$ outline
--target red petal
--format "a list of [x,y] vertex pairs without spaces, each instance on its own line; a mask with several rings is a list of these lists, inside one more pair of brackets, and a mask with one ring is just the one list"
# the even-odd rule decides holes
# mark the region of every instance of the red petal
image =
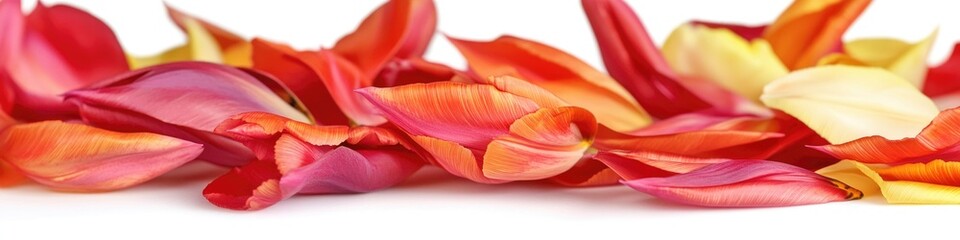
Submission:
[[763,33],[767,27],[767,25],[750,26],[734,24],[723,23],[704,21],[693,21],[692,24],[697,25],[705,26],[711,28],[727,29],[733,32],[748,41],[751,41],[758,38],[762,37]]
[[923,93],[930,97],[939,97],[960,91],[960,43],[955,44],[952,52],[946,61],[938,66],[929,68],[923,87]]
[[624,86],[651,115],[658,118],[665,118],[684,113],[710,108],[710,104],[686,88],[677,78],[660,54],[659,50],[647,34],[645,27],[625,3],[619,0],[582,0],[583,6],[592,26],[600,48],[607,69],[612,76]]
[[373,83],[374,79],[388,61],[394,58],[407,59],[421,56],[425,51],[435,31],[437,19],[435,7],[431,0],[399,0],[386,2],[365,19],[355,31],[339,40],[332,50],[343,56],[357,65],[365,78],[363,86],[381,86]]

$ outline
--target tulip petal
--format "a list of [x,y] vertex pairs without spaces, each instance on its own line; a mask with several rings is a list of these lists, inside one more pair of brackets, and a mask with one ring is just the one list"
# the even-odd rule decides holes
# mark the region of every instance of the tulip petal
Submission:
[[212,133],[223,120],[244,112],[266,112],[276,114],[300,121],[308,121],[305,116],[288,105],[257,79],[239,70],[225,66],[199,62],[188,62],[160,65],[130,73],[85,89],[73,91],[66,94],[67,101],[79,106],[81,114],[85,121],[101,128],[129,132],[149,131],[201,143],[207,146],[207,152],[200,158],[220,164],[233,165],[245,163],[253,158],[250,152],[240,144]]
[[[252,41],[253,47],[253,64],[254,68],[270,74],[277,78],[293,95],[296,100],[315,122],[325,125],[347,125],[350,121],[334,100],[331,91],[326,88],[325,82],[318,73],[300,58],[301,53],[285,45],[273,43],[262,39],[257,38]],[[353,78],[339,79],[337,81],[358,80]],[[316,59],[323,61],[323,58],[311,58]],[[316,65],[325,65],[322,62]],[[346,76],[353,76],[348,74]]]
[[846,30],[850,26],[869,4],[872,0],[799,0],[793,2],[766,30],[763,36],[771,45],[784,64],[790,69],[797,69],[812,66],[821,58],[834,51],[841,43],[841,38]]
[[900,77],[882,69],[850,66],[824,66],[794,72],[767,85],[761,99],[767,106],[781,110],[797,118],[831,143],[843,143],[862,137],[876,135],[890,139],[916,136],[939,112],[933,102],[918,91],[909,83]]
[[682,77],[706,79],[715,82],[724,87],[754,101],[758,100],[764,86],[768,83],[787,74],[788,70],[780,61],[768,43],[761,39],[750,41],[743,39],[727,29],[716,29],[687,24],[677,28],[666,40],[662,49],[664,57],[676,73]]
[[689,172],[714,164],[723,162],[732,161],[731,159],[690,157],[686,156],[644,151],[618,151],[605,151],[596,155],[595,158],[609,167],[624,179],[631,180],[652,177],[666,177]]
[[629,91],[644,109],[654,117],[663,118],[694,111],[709,108],[709,104],[684,86],[676,77],[648,35],[646,29],[635,14],[622,0],[582,0],[583,8],[590,22],[599,45],[605,65],[609,73]]
[[510,126],[515,121],[526,115],[537,111],[540,107],[531,100],[500,91],[494,87],[489,85],[448,82],[438,82],[426,84],[414,84],[388,88],[365,88],[358,91],[379,109],[388,120],[412,136],[427,136],[454,142],[471,149],[484,149],[492,139],[509,133]]
[[877,136],[865,137],[841,144],[812,147],[841,159],[849,159],[864,163],[880,163],[896,165],[907,163],[924,162],[935,159],[959,160],[960,156],[956,149],[960,144],[960,135],[956,134],[956,129],[960,129],[960,109],[951,109],[941,113],[925,128],[915,137],[893,140]]
[[79,191],[108,191],[130,187],[152,179],[196,158],[202,151],[202,145],[170,137],[148,133],[125,133],[113,132],[84,125],[54,121],[47,121],[10,127],[0,137],[0,156],[31,179],[40,183],[60,190]]
[[20,0],[5,0],[0,3],[0,66],[7,66],[7,62],[12,58],[16,58],[15,54],[19,48],[23,39],[23,35],[25,23]]
[[[18,118],[34,120],[75,117],[75,109],[61,101],[63,93],[129,70],[119,43],[110,28],[98,19],[84,11],[64,5],[46,6],[41,3],[23,20],[17,18],[23,16],[19,14],[4,15],[10,19],[12,27],[5,27],[2,43],[8,47],[20,44],[10,51],[1,53],[6,60],[5,66],[11,78],[12,87],[17,94],[18,101],[13,102],[20,107],[12,115]],[[6,1],[5,6],[12,12],[20,1]],[[12,33],[20,27],[19,21],[25,21],[20,33]],[[12,39],[20,36],[23,39]]]
[[208,32],[203,27],[198,21],[191,18],[183,18],[182,22],[184,30],[187,35],[187,39],[185,44],[181,46],[175,47],[157,55],[144,57],[128,57],[131,69],[137,69],[167,63],[186,61],[202,61],[214,63],[224,63],[223,57],[215,38]]
[[[894,39],[883,38],[871,39],[862,39],[849,42],[844,45],[845,54],[850,56],[853,65],[860,65],[880,67],[885,68],[909,81],[913,85],[920,87],[926,77],[927,67],[926,60],[929,53],[932,48],[933,42],[938,32],[933,32],[928,37],[921,41],[913,44]],[[820,64],[824,63],[823,59]]]
[[742,131],[716,130],[707,130],[693,131],[671,134],[643,136],[636,136],[621,134],[614,132],[601,130],[594,147],[603,150],[648,151],[652,151],[693,156],[721,149],[754,143],[774,138],[779,138],[784,134],[768,132]]
[[[923,86],[923,92],[927,95],[934,98],[943,96],[960,91],[960,43],[955,44],[952,52],[945,62],[944,62],[938,66],[929,68]],[[950,108],[960,106],[960,104],[955,104],[945,107]]]
[[617,184],[622,178],[605,164],[599,161],[593,160],[584,160],[579,162],[566,172],[550,178],[550,181],[564,186],[573,187],[580,187],[603,186]]
[[704,21],[693,21],[689,23],[696,26],[702,26],[717,29],[726,29],[731,31],[747,41],[752,41],[759,38],[762,38],[763,33],[767,27],[767,25],[749,26],[733,24],[712,22]]
[[[868,166],[864,164],[847,160],[817,172],[827,176],[848,183],[859,189],[867,189],[875,191],[879,189],[888,203],[929,204],[955,204],[960,203],[960,187],[941,185],[929,183],[912,181],[894,180],[886,180],[876,171],[889,171],[885,174],[890,174],[889,170],[879,170],[883,167]],[[924,168],[927,170],[933,170],[928,165],[920,166],[903,165],[913,169]],[[948,170],[941,167],[938,171],[943,171]],[[906,169],[894,170],[899,172]],[[953,167],[952,165],[942,167]]]
[[777,162],[752,160],[738,160],[713,164],[684,174],[662,178],[646,178],[624,181],[623,183],[637,190],[669,201],[691,205],[715,207],[765,207],[813,204],[862,198],[862,193],[840,182],[834,181],[801,168]]
[[362,75],[366,78],[361,82],[363,86],[383,86],[373,83],[374,79],[385,65],[393,58],[407,59],[421,56],[425,51],[435,31],[437,19],[435,6],[432,0],[402,0],[398,1],[390,1],[382,5],[364,20],[354,32],[340,39],[332,50],[357,65]]
[[427,136],[412,136],[412,139],[428,153],[432,157],[435,164],[453,175],[465,178],[472,181],[480,183],[495,184],[507,182],[509,180],[492,179],[485,176],[482,169],[482,159],[478,158],[478,153],[464,147],[454,142],[439,139]]
[[960,186],[960,162],[947,162],[939,159],[925,163],[917,163],[907,164],[885,168],[876,169],[876,171],[885,181],[912,181],[951,186]]
[[583,157],[584,153],[590,146],[597,131],[597,121],[591,113],[583,109],[575,107],[564,107],[556,109],[542,109],[519,119],[510,126],[510,134],[496,138],[488,146],[483,158],[483,174],[489,178],[505,180],[536,180],[548,178],[562,173],[571,168]]
[[272,114],[259,112],[250,112],[231,117],[218,127],[216,132],[242,142],[257,154],[258,159],[245,166],[237,168],[215,180],[204,191],[204,196],[212,203],[221,207],[239,210],[255,210],[265,208],[296,194],[314,194],[368,192],[388,187],[403,181],[423,165],[416,151],[410,149],[413,140],[402,139],[396,131],[378,127],[317,126],[296,121]]
[[173,48],[155,56],[141,57],[129,57],[131,68],[136,69],[166,63],[182,61],[205,61],[215,63],[222,63],[239,67],[251,67],[251,44],[242,37],[201,19],[192,16],[165,4],[168,14],[175,24],[188,36],[184,45]]
[[543,44],[528,40],[510,36],[503,36],[490,42],[477,42],[447,38],[456,46],[469,62],[470,69],[481,77],[508,75],[520,78],[545,89],[573,106],[584,108],[595,114],[601,123],[616,130],[625,131],[634,130],[649,124],[650,118],[626,90],[613,79],[591,67],[577,58],[559,50]]

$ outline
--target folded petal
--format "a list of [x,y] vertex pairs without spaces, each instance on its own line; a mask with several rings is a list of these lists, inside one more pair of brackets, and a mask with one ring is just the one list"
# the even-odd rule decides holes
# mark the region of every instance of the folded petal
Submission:
[[798,69],[813,66],[821,58],[834,51],[840,46],[842,37],[846,30],[850,26],[869,4],[871,0],[799,0],[794,2],[765,30],[763,38],[767,40],[785,65],[790,69]]
[[253,159],[251,153],[238,143],[212,133],[220,122],[240,113],[251,112],[267,112],[304,122],[309,121],[304,115],[288,105],[257,79],[242,71],[221,65],[198,62],[189,62],[160,65],[130,73],[85,89],[73,91],[66,94],[66,100],[79,107],[83,120],[101,128],[129,132],[149,131],[205,144],[207,150],[202,159],[228,165],[241,164]]
[[536,111],[540,108],[536,103],[528,99],[498,90],[494,86],[479,84],[469,84],[453,82],[438,82],[426,84],[414,84],[388,88],[365,88],[357,91],[379,109],[385,118],[412,136],[427,136],[457,143],[471,149],[484,149],[492,139],[509,133],[510,126],[518,119]]
[[390,1],[382,5],[364,20],[354,32],[340,39],[332,50],[357,65],[364,79],[362,82],[364,86],[381,86],[374,83],[374,79],[385,65],[393,58],[407,59],[421,56],[425,51],[435,31],[437,19],[435,6],[432,0],[400,0],[398,1]]
[[495,184],[508,182],[508,180],[493,179],[485,176],[483,172],[482,158],[477,157],[483,153],[474,151],[464,147],[457,143],[427,136],[412,136],[412,139],[430,155],[434,164],[452,174],[478,183]]
[[749,99],[756,101],[762,92],[763,87],[768,83],[787,74],[788,70],[781,62],[768,43],[762,39],[747,41],[730,30],[705,27],[688,24],[684,24],[674,30],[664,43],[662,50],[664,57],[676,73],[682,77],[705,79],[716,83]]
[[591,113],[583,109],[575,107],[565,107],[554,109],[542,109],[519,119],[510,126],[510,134],[496,138],[488,146],[483,158],[483,174],[489,178],[505,180],[537,180],[552,177],[572,168],[583,156],[585,151],[589,148],[597,131],[597,121]]
[[850,66],[823,66],[794,72],[767,85],[761,99],[767,106],[781,110],[797,118],[831,143],[843,143],[862,137],[876,135],[889,139],[896,139],[915,136],[937,115],[938,111],[932,101],[921,93],[910,83],[898,76],[882,69]]
[[66,123],[58,121],[47,121],[10,127],[0,135],[0,156],[18,170],[33,180],[56,189],[72,191],[108,191],[130,187],[152,179],[196,158],[202,151],[202,145],[179,139],[150,133],[122,133],[109,131],[80,124]]
[[[933,41],[937,35],[936,30],[922,41],[915,43],[908,43],[900,40],[887,38],[865,39],[855,40],[844,44],[844,53],[850,60],[844,60],[843,57],[834,57],[832,61],[837,61],[843,64],[870,66],[885,68],[909,81],[911,83],[919,88],[926,77],[927,69],[926,59],[933,45]],[[830,63],[830,58],[824,58],[820,63]]]
[[362,127],[349,129],[344,126],[315,126],[265,113],[244,113],[224,122],[217,131],[246,144],[258,155],[258,160],[230,172],[213,181],[204,191],[204,196],[212,203],[221,207],[239,210],[255,210],[264,208],[297,194],[353,193],[374,191],[400,183],[423,165],[417,152],[407,149],[408,145],[398,138],[398,132],[382,128]]
[[623,183],[637,190],[665,200],[684,204],[713,207],[764,207],[814,204],[862,198],[861,192],[837,181],[826,178],[804,169],[789,165],[770,161],[748,160],[738,160],[713,164],[687,173],[665,178],[646,178],[624,181]]
[[[67,91],[82,87],[126,71],[128,67],[120,45],[110,28],[94,16],[73,7],[58,5],[49,7],[41,3],[25,18],[21,33],[13,33],[18,27],[14,26],[6,27],[2,42],[7,47],[19,44],[8,52],[0,53],[6,60],[5,67],[9,74],[18,99],[15,103],[19,106],[19,110],[13,112],[14,117],[33,120],[71,117],[75,115],[75,110],[70,106],[62,102],[61,94]],[[19,4],[19,1],[5,1],[4,5],[11,8]],[[9,24],[16,25],[18,14],[3,17],[14,19]],[[23,39],[12,39],[20,36]]]
[[960,160],[960,154],[956,150],[960,145],[960,135],[956,135],[956,129],[960,128],[960,109],[952,109],[940,113],[930,124],[914,137],[892,140],[878,136],[871,136],[836,145],[817,146],[813,148],[827,153],[840,159],[849,159],[864,163],[879,163],[897,165],[906,163],[925,162],[935,159]]
[[712,107],[703,98],[692,92],[678,80],[650,38],[640,20],[629,7],[622,0],[583,0],[582,4],[597,39],[604,62],[608,71],[653,117],[663,118]]
[[[937,164],[921,165],[903,165],[903,169],[885,170],[880,166],[870,166],[854,161],[842,161],[837,164],[821,170],[817,172],[850,184],[858,189],[867,189],[873,191],[879,189],[888,203],[929,204],[955,204],[960,203],[960,187],[915,181],[905,180],[885,179],[894,173],[901,177],[911,176],[920,177],[913,173],[908,172],[923,169],[923,174],[937,173],[942,174],[952,174],[954,164],[944,165]],[[932,175],[924,175],[923,180],[933,180]],[[877,171],[884,171],[888,176],[881,176]],[[941,178],[936,181],[950,181],[946,178]],[[947,177],[941,175],[938,177]]]
[[506,75],[517,77],[545,89],[573,106],[584,108],[596,115],[600,122],[616,130],[627,131],[634,130],[649,124],[650,118],[627,91],[613,79],[571,55],[546,45],[528,40],[510,36],[504,36],[490,42],[477,42],[448,38],[460,51],[468,61],[471,70],[482,78]]

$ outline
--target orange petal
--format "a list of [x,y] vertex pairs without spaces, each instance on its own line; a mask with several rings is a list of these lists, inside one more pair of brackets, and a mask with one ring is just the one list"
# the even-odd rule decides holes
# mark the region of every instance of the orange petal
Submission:
[[471,70],[482,78],[505,75],[519,77],[547,90],[572,105],[584,108],[595,114],[600,122],[616,130],[625,131],[634,130],[649,124],[650,118],[629,93],[612,78],[567,53],[540,43],[510,36],[504,36],[490,42],[476,42],[449,38],[465,57],[469,63]]
[[706,130],[692,131],[672,134],[668,134],[644,136],[635,136],[622,134],[607,130],[608,131],[601,130],[594,147],[603,150],[649,151],[661,152],[691,156],[726,148],[754,143],[769,139],[781,137],[784,134],[769,132],[716,130]]
[[948,162],[940,159],[924,163],[905,164],[888,168],[875,169],[878,174],[885,180],[890,181],[907,181],[922,182],[942,185],[955,186],[960,186],[960,162]]
[[48,121],[10,127],[0,137],[0,156],[28,177],[40,183],[57,189],[75,191],[110,191],[133,186],[145,182],[169,171],[197,157],[202,151],[202,146],[185,140],[149,133],[122,133],[109,131],[79,124],[66,123],[58,121]]
[[575,165],[568,171],[556,176],[550,178],[550,181],[564,186],[575,187],[580,187],[601,186],[617,184],[622,178],[605,164],[599,161],[593,160],[582,160]]
[[363,86],[373,86],[373,81],[385,64],[393,58],[407,59],[421,56],[425,51],[435,31],[437,19],[435,6],[432,0],[398,0],[385,3],[366,18],[354,32],[340,39],[332,50],[357,65],[365,78],[363,82]]
[[819,59],[825,56],[840,46],[843,34],[872,0],[797,0],[781,14],[779,18],[767,28],[763,36],[772,46],[774,50],[786,66],[791,69],[798,69],[815,65]]
[[426,84],[414,84],[388,88],[365,88],[357,91],[375,105],[389,121],[413,136],[426,136],[454,142],[470,149],[484,149],[494,138],[507,134],[513,122],[530,113],[537,111],[541,107],[531,100],[501,91],[490,85],[449,82],[438,82]]
[[548,178],[559,174],[573,167],[583,156],[585,151],[590,147],[597,130],[596,120],[590,112],[576,107],[564,107],[553,109],[543,109],[519,119],[511,125],[509,135],[502,136],[497,138],[489,144],[483,158],[483,174],[489,178],[507,180],[535,180]]
[[925,128],[914,138],[907,138],[896,140],[891,140],[878,136],[871,136],[858,139],[842,144],[821,146],[813,148],[827,153],[839,159],[849,159],[865,163],[900,164],[914,162],[925,162],[934,159],[960,160],[960,153],[954,150],[960,145],[960,136],[956,132],[960,127],[960,109],[951,109],[942,112]]
[[480,183],[494,184],[508,182],[507,180],[492,179],[484,176],[481,165],[481,161],[474,152],[456,143],[426,136],[412,136],[412,139],[428,153],[432,156],[432,160],[437,165],[452,174],[473,181]]

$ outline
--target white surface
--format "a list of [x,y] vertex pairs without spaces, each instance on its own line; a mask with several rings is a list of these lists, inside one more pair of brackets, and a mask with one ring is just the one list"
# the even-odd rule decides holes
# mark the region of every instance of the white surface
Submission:
[[[663,203],[622,186],[590,189],[568,189],[525,183],[492,186],[476,184],[451,177],[435,169],[425,169],[400,186],[373,194],[347,195],[297,196],[261,212],[238,212],[219,209],[207,203],[200,194],[205,184],[224,170],[196,163],[138,187],[123,191],[98,194],[57,193],[32,184],[11,189],[0,189],[0,239],[54,239],[103,237],[125,239],[195,239],[199,237],[281,239],[296,237],[335,239],[351,238],[376,239],[409,236],[457,239],[514,239],[524,237],[535,239],[605,239],[610,236],[619,239],[707,238],[726,236],[751,239],[871,237],[918,239],[924,237],[945,238],[948,230],[955,230],[954,217],[960,214],[959,206],[913,205],[888,205],[877,199],[798,207],[763,209],[703,209]],[[466,1],[438,0],[439,31],[455,37],[490,40],[501,34],[511,34],[544,42],[569,52],[600,68],[602,64],[589,26],[576,0],[552,1]],[[337,38],[350,31],[382,1],[205,1],[167,0],[171,5],[245,35],[285,41],[301,49],[332,45]],[[876,1],[846,35],[848,39],[877,35],[917,41],[939,26],[940,35],[931,58],[934,63],[943,59],[960,36],[960,15],[955,1],[887,1]],[[68,2],[94,13],[114,28],[126,50],[139,54],[151,54],[183,42],[183,37],[167,19],[161,1],[75,1],[50,1],[46,3]],[[657,41],[662,41],[675,26],[692,18],[757,24],[773,20],[789,1],[701,1],[630,1]],[[427,58],[462,68],[465,62],[439,34]]]

